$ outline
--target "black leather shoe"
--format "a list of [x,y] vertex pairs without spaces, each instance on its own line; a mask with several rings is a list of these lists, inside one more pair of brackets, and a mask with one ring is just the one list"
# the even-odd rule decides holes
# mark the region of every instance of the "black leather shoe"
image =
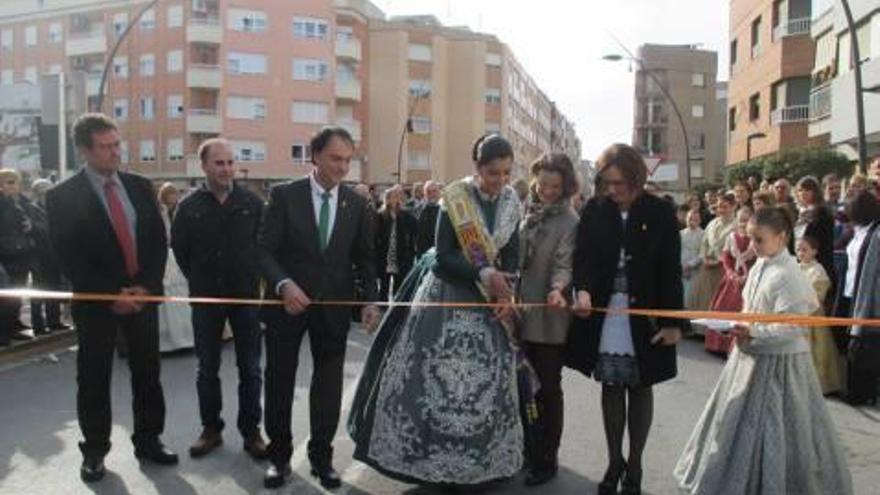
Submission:
[[81,467],[80,474],[83,481],[88,483],[100,481],[105,475],[105,469],[103,461],[103,458],[97,457],[87,457],[83,459]]
[[544,484],[555,478],[558,472],[558,464],[554,462],[546,462],[530,469],[525,481],[525,486],[536,486]]
[[287,464],[280,468],[273,464],[268,468],[264,477],[264,487],[268,489],[273,489],[282,487],[286,482],[288,477],[292,476],[292,470],[289,464]]
[[139,460],[151,462],[160,465],[176,465],[178,462],[178,455],[159,442],[149,445],[135,448],[135,455]]
[[339,488],[341,485],[341,479],[338,473],[333,468],[331,464],[327,463],[328,464],[321,465],[313,464],[311,470],[311,476],[318,478],[322,487],[329,489]]
[[63,331],[70,330],[73,328],[69,325],[64,323],[58,322],[60,323],[54,323],[49,325],[48,328],[52,331]]

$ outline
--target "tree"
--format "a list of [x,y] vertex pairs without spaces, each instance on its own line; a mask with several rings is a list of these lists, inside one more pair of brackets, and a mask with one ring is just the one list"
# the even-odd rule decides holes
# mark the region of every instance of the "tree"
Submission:
[[844,155],[831,149],[812,147],[804,148],[791,148],[747,162],[742,162],[728,167],[726,171],[726,182],[731,185],[750,176],[754,176],[771,181],[780,178],[786,178],[793,183],[806,175],[811,175],[821,179],[825,174],[834,173],[841,177],[849,177],[854,171],[853,163]]

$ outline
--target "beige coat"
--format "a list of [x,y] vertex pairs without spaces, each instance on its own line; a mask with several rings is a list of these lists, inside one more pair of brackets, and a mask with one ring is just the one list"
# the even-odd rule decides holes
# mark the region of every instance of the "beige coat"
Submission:
[[[555,287],[564,287],[563,295],[567,295],[572,276],[572,262],[578,217],[572,208],[566,208],[557,214],[545,217],[533,227],[529,227],[525,219],[520,225],[520,280],[519,296],[522,302],[545,302],[548,293]],[[553,310],[545,308],[525,308],[522,313],[521,338],[528,342],[547,344],[565,344],[571,316],[569,310]]]

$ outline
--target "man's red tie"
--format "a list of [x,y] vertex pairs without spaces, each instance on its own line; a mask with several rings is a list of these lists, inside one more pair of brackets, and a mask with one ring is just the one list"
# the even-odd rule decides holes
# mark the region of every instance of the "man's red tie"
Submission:
[[121,201],[116,191],[117,183],[112,180],[107,180],[104,185],[104,190],[113,228],[124,257],[126,271],[129,277],[133,277],[139,270],[136,249],[131,234],[128,221]]

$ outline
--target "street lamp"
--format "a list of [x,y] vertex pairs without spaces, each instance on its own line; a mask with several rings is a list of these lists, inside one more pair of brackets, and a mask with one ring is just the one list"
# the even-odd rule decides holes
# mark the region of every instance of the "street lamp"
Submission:
[[849,31],[849,35],[851,46],[851,57],[854,68],[854,80],[856,88],[856,111],[859,161],[859,166],[862,173],[866,175],[867,165],[867,147],[865,126],[864,105],[863,93],[865,92],[863,87],[859,43],[854,20],[848,0],[840,0],[844,11]]
[[110,52],[105,61],[99,87],[96,101],[92,109],[94,111],[100,112],[103,105],[105,90],[107,81],[112,64],[116,54],[121,45],[135,24],[137,24],[143,15],[158,4],[160,0],[153,0],[140,9],[122,32],[118,36]]
[[397,160],[397,184],[402,184],[402,154],[407,134],[413,132],[413,123],[412,121],[416,106],[421,99],[425,96],[425,91],[420,87],[419,90],[411,99],[406,119],[404,123],[400,138]]
[[664,84],[654,75],[652,71],[647,69],[643,60],[637,57],[633,54],[624,46],[618,42],[620,46],[627,54],[627,56],[616,54],[609,54],[602,57],[603,60],[615,62],[623,60],[628,60],[637,63],[645,74],[652,79],[655,84],[661,91],[673,109],[679,124],[684,139],[685,155],[685,165],[686,187],[688,191],[691,189],[691,170],[690,166],[691,162],[689,139],[685,124],[681,113],[677,104]]
[[751,160],[751,144],[752,140],[757,139],[762,139],[767,137],[765,133],[761,132],[754,132],[756,133],[749,134],[746,139],[747,143],[747,150],[746,156],[747,156],[746,160],[747,162]]

